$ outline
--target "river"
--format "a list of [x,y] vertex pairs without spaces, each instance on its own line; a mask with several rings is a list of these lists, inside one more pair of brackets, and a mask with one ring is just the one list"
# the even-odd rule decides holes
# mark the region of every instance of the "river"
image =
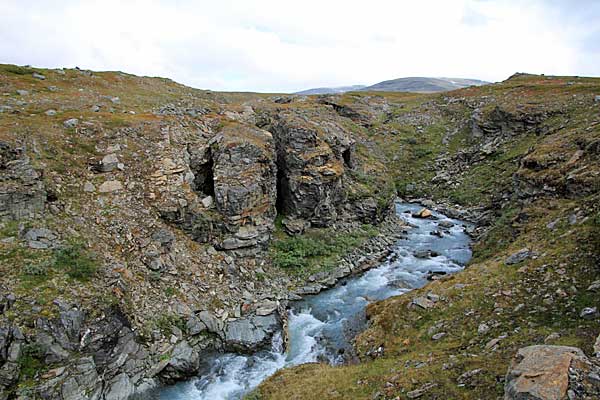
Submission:
[[317,361],[326,361],[332,364],[339,364],[353,358],[349,340],[353,330],[361,325],[366,305],[371,302],[402,294],[426,284],[428,275],[432,273],[444,274],[460,271],[471,257],[470,240],[464,229],[467,223],[434,212],[431,219],[414,218],[411,214],[423,208],[418,204],[396,203],[396,212],[412,226],[405,238],[398,241],[387,261],[361,275],[349,278],[333,288],[312,296],[308,296],[292,305],[288,322],[289,341],[288,350],[284,351],[282,338],[279,333],[273,337],[271,349],[252,355],[246,355],[231,353],[216,355],[208,361],[208,367],[199,377],[160,390],[159,400],[226,400],[239,399],[281,368]]

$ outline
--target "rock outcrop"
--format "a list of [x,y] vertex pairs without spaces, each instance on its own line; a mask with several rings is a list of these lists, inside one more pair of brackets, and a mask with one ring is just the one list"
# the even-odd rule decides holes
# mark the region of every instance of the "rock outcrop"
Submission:
[[342,180],[345,170],[352,168],[354,142],[338,127],[334,125],[313,124],[293,115],[281,115],[272,128],[276,140],[278,177],[278,190],[277,197],[278,207],[284,215],[309,221],[312,226],[322,227],[331,225],[338,217],[338,210],[344,200],[344,193]]
[[40,173],[31,166],[30,161],[23,148],[14,147],[5,142],[0,142],[0,219],[5,219],[16,220],[24,218],[32,217],[43,212],[46,199],[46,193]]

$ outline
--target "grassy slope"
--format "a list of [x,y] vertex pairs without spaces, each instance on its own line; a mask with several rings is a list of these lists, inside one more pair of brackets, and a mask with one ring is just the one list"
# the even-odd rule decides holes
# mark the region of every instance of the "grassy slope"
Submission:
[[[502,201],[495,211],[497,217],[488,234],[475,244],[473,261],[465,271],[414,292],[370,305],[367,312],[373,324],[355,342],[363,360],[361,364],[334,368],[326,365],[312,364],[281,371],[261,385],[249,399],[337,399],[408,398],[406,393],[429,383],[437,384],[422,398],[491,399],[502,397],[504,376],[510,360],[520,346],[543,343],[552,332],[561,335],[548,343],[580,346],[589,355],[595,338],[600,332],[597,322],[580,319],[579,313],[583,307],[600,306],[600,298],[585,289],[599,277],[600,232],[599,155],[589,148],[581,160],[568,164],[574,152],[600,138],[600,104],[592,102],[594,95],[600,93],[600,80],[583,78],[551,78],[524,76],[514,78],[503,84],[457,91],[450,94],[403,98],[397,95],[389,98],[394,116],[418,110],[435,116],[429,125],[389,121],[374,124],[371,132],[375,140],[386,149],[392,161],[395,155],[396,177],[399,189],[412,182],[418,188],[414,194],[474,206],[490,206],[500,192],[511,194],[513,175],[564,189],[567,174],[573,173],[589,190],[580,196],[556,195],[522,203],[513,198]],[[535,112],[563,112],[560,116],[547,119],[542,125],[550,133],[544,136],[522,135],[513,138],[497,152],[463,172],[455,186],[432,183],[434,160],[442,151],[450,155],[470,145],[469,126],[457,124],[459,114],[468,115],[470,111],[450,104],[443,113],[430,106],[430,102],[440,102],[446,95],[478,102],[484,96],[493,96],[496,101],[485,110],[498,104],[505,110]],[[428,292],[438,294],[443,299],[431,310],[408,308],[411,299]],[[539,255],[516,266],[504,266],[505,257],[524,247],[534,250]],[[544,168],[522,168],[520,160],[526,155]],[[373,359],[366,354],[382,345],[384,356]],[[446,332],[446,336],[436,342],[430,338],[437,332]],[[445,146],[442,142],[443,133],[455,132]],[[478,333],[478,327],[484,323],[491,328],[486,333]],[[480,370],[470,378],[460,378],[465,372]],[[558,221],[554,230],[547,227],[551,221]],[[501,338],[496,344],[489,341]]]

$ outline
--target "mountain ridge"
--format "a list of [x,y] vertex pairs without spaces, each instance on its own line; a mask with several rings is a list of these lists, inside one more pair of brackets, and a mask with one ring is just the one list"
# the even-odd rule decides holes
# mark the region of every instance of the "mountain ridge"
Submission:
[[333,87],[325,87],[313,88],[293,93],[296,94],[306,95],[327,94],[336,94],[345,93],[351,91],[374,91],[397,92],[432,93],[454,90],[472,86],[481,86],[491,83],[486,81],[476,79],[460,78],[434,77],[403,77],[394,79],[382,81],[372,85],[356,85]]

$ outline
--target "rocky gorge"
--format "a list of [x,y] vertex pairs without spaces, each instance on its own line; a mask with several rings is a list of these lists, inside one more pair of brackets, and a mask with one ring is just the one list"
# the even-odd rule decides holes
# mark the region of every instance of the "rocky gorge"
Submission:
[[[256,398],[438,398],[449,395],[459,398],[514,398],[533,391],[511,370],[539,365],[563,366],[559,388],[544,380],[538,387],[551,385],[558,397],[537,393],[538,398],[592,398],[598,393],[595,351],[599,315],[594,283],[598,280],[599,107],[597,79],[516,75],[503,83],[439,94],[360,93],[320,96],[293,96],[211,92],[192,89],[164,79],[73,69],[44,70],[6,65],[0,68],[0,186],[1,250],[0,399],[126,399],[155,387],[196,376],[208,351],[254,352],[267,345],[285,322],[289,302],[333,286],[341,279],[377,265],[407,228],[392,213],[396,196],[418,200],[427,207],[474,223],[474,256],[468,268],[452,277],[435,277],[425,290],[435,289],[442,297],[434,306],[397,313],[421,294],[420,290],[368,306],[369,328],[355,338],[358,365],[343,367],[309,365],[281,371],[250,395]],[[550,344],[541,363],[527,346]],[[401,359],[405,369],[400,377],[397,366]],[[432,342],[439,330],[447,333]]]

